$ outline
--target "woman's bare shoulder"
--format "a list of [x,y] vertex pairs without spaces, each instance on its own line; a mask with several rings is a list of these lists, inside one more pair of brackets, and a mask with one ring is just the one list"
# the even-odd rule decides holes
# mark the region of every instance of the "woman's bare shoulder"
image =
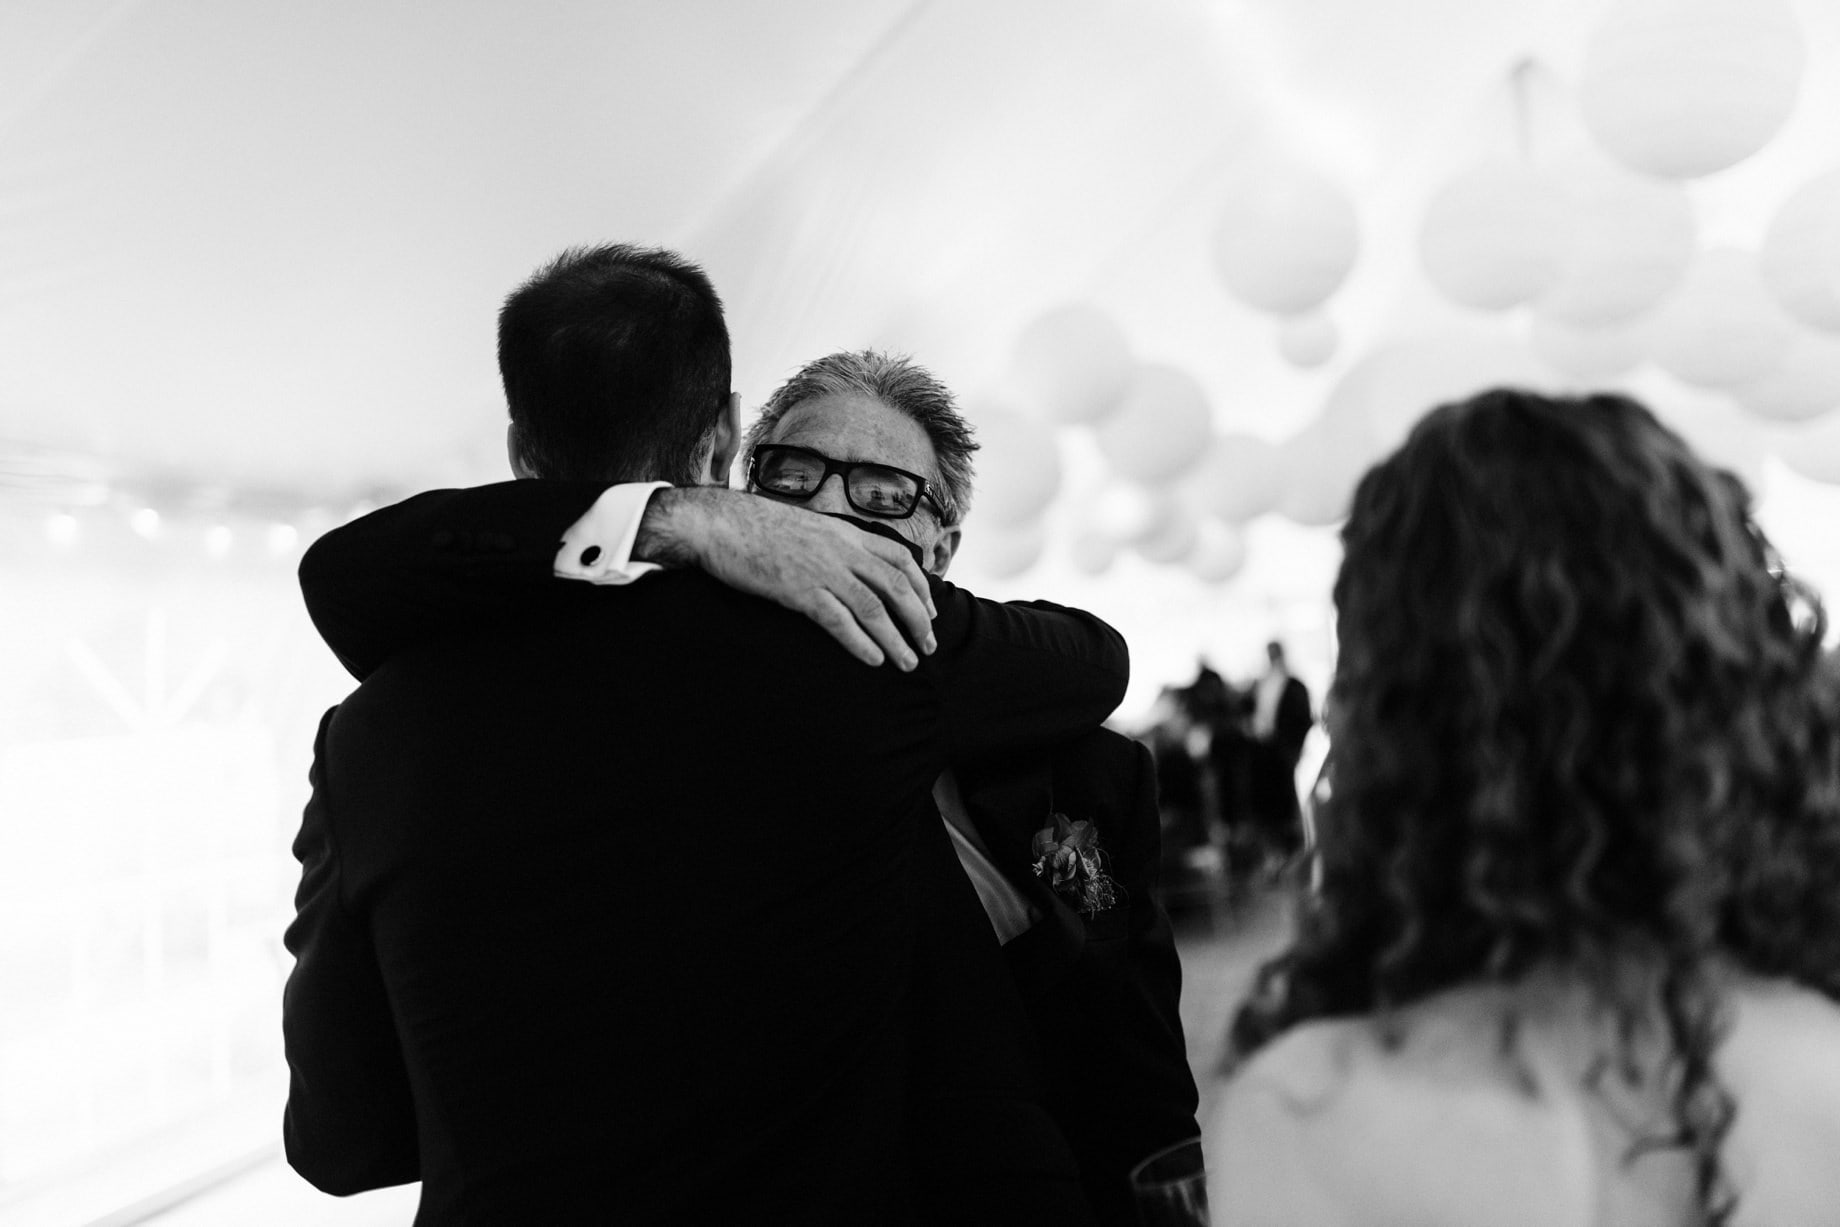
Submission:
[[1368,1018],[1312,1022],[1292,1029],[1253,1056],[1227,1083],[1206,1134],[1211,1179],[1225,1208],[1216,1221],[1230,1223],[1412,1222],[1422,1224],[1579,1223],[1588,1221],[1592,1184],[1589,1134],[1574,1104],[1528,1092],[1525,1075],[1503,1060],[1488,996],[1457,994],[1407,1012],[1391,1030]]
[[1780,981],[1740,978],[1729,991],[1732,1027],[1716,1058],[1720,1075],[1738,1105],[1727,1147],[1728,1163],[1740,1194],[1739,1222],[1840,1223],[1840,1005],[1810,990]]

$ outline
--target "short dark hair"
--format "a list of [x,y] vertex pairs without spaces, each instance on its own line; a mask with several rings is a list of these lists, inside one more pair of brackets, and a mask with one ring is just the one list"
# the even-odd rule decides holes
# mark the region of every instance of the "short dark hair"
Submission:
[[731,353],[721,301],[701,268],[668,251],[616,244],[567,250],[539,270],[508,297],[499,315],[498,355],[511,421],[518,427],[521,460],[538,477],[602,481],[649,479],[693,482],[697,454],[725,408],[730,393]]
[[968,510],[972,492],[973,470],[972,453],[979,448],[972,427],[959,410],[951,392],[936,376],[908,356],[867,350],[834,353],[809,362],[774,392],[747,433],[744,461],[785,414],[800,403],[825,395],[854,392],[868,396],[916,422],[927,435],[937,462],[943,523],[960,524]]

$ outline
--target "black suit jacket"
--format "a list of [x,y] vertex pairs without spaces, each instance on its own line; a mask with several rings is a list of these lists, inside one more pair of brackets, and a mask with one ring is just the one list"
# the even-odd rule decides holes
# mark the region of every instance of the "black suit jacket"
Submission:
[[[657,576],[622,592],[551,581],[547,568],[562,529],[586,510],[600,487],[542,484],[507,504],[476,491],[428,494],[327,535],[302,562],[309,612],[364,683],[323,721],[297,853],[303,865],[283,1018],[292,1078],[284,1132],[291,1163],[321,1188],[343,1193],[421,1178],[421,1223],[717,1221],[740,1212],[778,1222],[898,1221],[909,1211],[904,1092],[919,832],[934,829],[929,784],[947,761],[1061,738],[1109,712],[1124,688],[1123,642],[1098,620],[1054,607],[995,607],[940,590],[939,651],[913,675],[859,665],[806,620],[688,573]],[[381,644],[364,610],[422,600],[448,576],[477,591],[479,573],[543,580],[539,601],[485,635],[454,628],[402,651]],[[393,560],[352,592],[341,559]],[[396,547],[403,539],[427,543],[410,566]]]
[[[1031,1022],[1036,1052],[1045,1070],[1044,1102],[1075,1155],[1089,1203],[1101,1223],[1129,1227],[1138,1222],[1127,1178],[1131,1167],[1154,1151],[1198,1135],[1197,1096],[1179,1016],[1181,969],[1168,920],[1154,893],[1162,853],[1155,766],[1146,746],[1101,727],[1041,750],[959,767],[965,805],[999,869],[1044,913],[1044,919],[1002,949]],[[1116,906],[1087,916],[1033,872],[1031,844],[1056,813],[1093,823],[1121,896]]]

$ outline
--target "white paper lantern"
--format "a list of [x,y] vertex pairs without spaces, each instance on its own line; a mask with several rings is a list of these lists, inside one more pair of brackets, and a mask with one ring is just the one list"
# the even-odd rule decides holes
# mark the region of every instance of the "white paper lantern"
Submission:
[[1020,406],[1035,416],[1061,423],[1093,423],[1118,407],[1135,368],[1124,332],[1107,314],[1091,306],[1073,305],[1052,310],[1034,320],[1020,335],[1013,350],[1009,384]]
[[975,523],[964,533],[960,546],[953,559],[953,569],[992,579],[1008,579],[1024,573],[1039,561],[1045,550],[1046,528],[1038,521],[1012,528],[993,528]]
[[1790,469],[1808,479],[1832,485],[1840,485],[1840,415],[1834,415],[1791,429],[1785,429],[1774,438],[1775,452]]
[[1570,161],[1555,169],[1554,175],[1566,202],[1562,259],[1556,281],[1532,303],[1538,315],[1580,328],[1625,322],[1655,307],[1681,283],[1694,258],[1696,226],[1690,200],[1679,185],[1646,179],[1595,159]]
[[1738,405],[1758,417],[1776,421],[1805,421],[1840,407],[1840,338],[1805,332],[1799,332],[1777,368],[1759,379],[1735,386],[1731,392]]
[[1159,482],[1174,478],[1198,461],[1210,438],[1212,415],[1204,390],[1192,376],[1174,367],[1146,363],[1136,371],[1120,408],[1097,425],[1095,432],[1099,446],[1119,475],[1139,483]]
[[1086,504],[1085,515],[1092,532],[1115,545],[1130,545],[1155,532],[1171,512],[1171,501],[1168,496],[1129,482],[1113,482],[1101,489]]
[[1355,485],[1375,458],[1370,440],[1359,423],[1328,423],[1320,416],[1280,446],[1282,487],[1276,510],[1295,523],[1311,527],[1331,525],[1346,517]]
[[1534,355],[1556,372],[1587,386],[1593,386],[1627,373],[1647,359],[1650,345],[1649,328],[1642,320],[1627,324],[1580,329],[1535,315],[1529,331],[1529,342]]
[[1777,134],[1794,108],[1806,59],[1803,39],[1793,11],[1784,0],[1613,0],[1588,41],[1578,92],[1585,126],[1605,150],[1636,171],[1665,178],[1692,178],[1725,169],[1757,152]]
[[1255,158],[1243,162],[1222,204],[1213,242],[1214,268],[1229,292],[1251,307],[1281,315],[1297,315],[1315,309],[1340,287],[1355,262],[1359,243],[1357,214],[1346,193],[1328,178],[1295,162],[1276,158]]
[[974,502],[979,526],[1012,527],[1035,520],[1058,493],[1062,477],[1058,439],[1053,427],[1004,409],[986,409],[974,415],[979,450],[975,454],[976,481]]
[[1112,566],[1120,547],[1095,530],[1079,533],[1070,546],[1069,556],[1074,567],[1082,573],[1091,576],[1102,575]]
[[1137,553],[1148,561],[1167,564],[1178,563],[1185,559],[1194,548],[1197,538],[1197,519],[1190,510],[1175,502],[1156,530],[1132,546]]
[[1655,362],[1673,376],[1695,386],[1721,388],[1759,379],[1783,361],[1794,335],[1794,325],[1764,289],[1753,255],[1734,248],[1713,248],[1700,254],[1681,289],[1655,316],[1652,332]]
[[1831,170],[1802,185],[1784,201],[1770,224],[1759,253],[1759,269],[1767,288],[1782,307],[1805,324],[1829,330],[1840,330],[1840,170]]
[[1358,433],[1364,423],[1367,434],[1370,459],[1377,459],[1400,445],[1418,420],[1437,406],[1466,398],[1491,387],[1550,388],[1559,382],[1536,361],[1526,346],[1500,336],[1455,334],[1398,341],[1373,350],[1348,370],[1331,391],[1323,411],[1323,422]]
[[1653,399],[1650,405],[1663,423],[1678,432],[1701,458],[1714,466],[1732,471],[1753,491],[1760,490],[1763,477],[1763,458],[1767,449],[1762,425],[1738,409],[1725,396],[1684,389],[1677,394]]
[[1320,312],[1286,318],[1280,324],[1278,337],[1279,351],[1288,363],[1300,369],[1315,369],[1330,360],[1335,354],[1339,341],[1339,330],[1328,316]]
[[1497,160],[1473,167],[1448,182],[1429,199],[1419,233],[1419,256],[1427,277],[1442,294],[1459,305],[1497,311],[1527,302],[1549,289],[1557,279],[1563,258],[1566,199],[1550,177],[1520,162]]
[[1232,526],[1205,519],[1198,524],[1196,542],[1187,560],[1187,566],[1198,579],[1208,583],[1221,583],[1231,578],[1241,570],[1246,560],[1247,551],[1243,534]]
[[1208,515],[1229,523],[1243,523],[1276,507],[1283,477],[1279,449],[1272,443],[1250,435],[1234,433],[1217,437],[1193,470],[1182,478],[1182,499]]

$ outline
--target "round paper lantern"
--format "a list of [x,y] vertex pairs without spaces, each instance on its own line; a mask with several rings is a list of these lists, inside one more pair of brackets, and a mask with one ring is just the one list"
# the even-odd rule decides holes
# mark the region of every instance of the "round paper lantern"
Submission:
[[1146,560],[1159,563],[1172,564],[1184,560],[1195,546],[1197,538],[1197,518],[1186,508],[1176,503],[1156,530],[1133,545],[1134,550]]
[[1010,382],[1020,406],[1047,420],[1066,423],[1092,423],[1117,408],[1135,368],[1127,339],[1118,325],[1105,313],[1091,306],[1070,305],[1047,312],[1025,328],[1015,344],[1010,365]]
[[1297,315],[1318,307],[1343,283],[1358,253],[1358,220],[1349,196],[1327,177],[1294,162],[1275,158],[1247,159],[1222,203],[1213,243],[1214,268],[1229,292],[1251,307],[1281,315]]
[[1204,390],[1192,376],[1174,367],[1150,364],[1138,368],[1120,408],[1097,425],[1095,431],[1098,444],[1118,474],[1133,481],[1148,483],[1172,479],[1196,462],[1208,444],[1212,415]]
[[1458,305],[1497,311],[1524,303],[1548,290],[1559,276],[1564,250],[1565,198],[1550,177],[1516,161],[1497,160],[1471,168],[1444,185],[1429,201],[1419,232],[1419,257],[1428,278],[1441,293]]
[[1080,533],[1070,546],[1070,558],[1075,568],[1085,575],[1100,576],[1110,568],[1118,553],[1119,546],[1094,530]]
[[1246,559],[1246,547],[1243,534],[1234,527],[1205,519],[1197,525],[1197,539],[1187,559],[1187,566],[1202,582],[1219,583],[1231,578],[1241,570]]
[[1592,327],[1626,321],[1655,307],[1680,284],[1693,260],[1697,231],[1690,200],[1679,185],[1646,179],[1595,159],[1570,161],[1555,170],[1554,177],[1566,202],[1561,263],[1556,281],[1532,304],[1539,315],[1577,327]]
[[1648,329],[1642,322],[1585,329],[1580,329],[1535,315],[1530,326],[1529,341],[1534,355],[1556,372],[1588,386],[1628,373],[1647,358],[1650,343]]
[[1578,90],[1586,128],[1605,150],[1634,170],[1664,178],[1689,179],[1724,169],[1756,153],[1778,133],[1794,107],[1807,55],[1795,15],[1786,0],[1613,0],[1588,42]]
[[1301,369],[1314,369],[1326,363],[1334,354],[1339,342],[1339,332],[1332,320],[1320,312],[1313,312],[1304,315],[1287,318],[1280,325],[1278,339],[1280,353],[1290,364]]
[[1661,308],[1653,322],[1654,361],[1682,382],[1705,387],[1727,387],[1760,378],[1783,361],[1794,335],[1794,325],[1765,291],[1752,254],[1733,248],[1713,248],[1700,254],[1680,291]]
[[1840,170],[1831,170],[1801,186],[1785,200],[1771,222],[1759,252],[1759,269],[1767,288],[1782,307],[1805,324],[1829,330],[1840,330]]
[[1154,533],[1171,513],[1171,500],[1166,496],[1129,482],[1113,482],[1099,491],[1086,505],[1086,516],[1092,531],[1105,540],[1118,545],[1132,544]]
[[1525,346],[1499,336],[1459,334],[1398,341],[1373,350],[1350,368],[1332,389],[1324,407],[1323,422],[1358,434],[1365,426],[1370,461],[1388,453],[1401,444],[1418,420],[1438,406],[1466,398],[1491,387],[1543,388],[1557,383],[1538,363]]
[[1776,421],[1804,421],[1824,414],[1840,406],[1840,338],[1802,332],[1797,334],[1786,354],[1776,368],[1759,379],[1732,388],[1732,395],[1740,406],[1754,415]]
[[1042,523],[1037,522],[1010,528],[991,528],[977,524],[963,535],[962,542],[953,559],[954,567],[989,579],[1008,579],[1026,572],[1040,559],[1045,549],[1047,531]]
[[1683,390],[1678,394],[1653,400],[1653,408],[1663,423],[1678,433],[1701,458],[1711,465],[1731,471],[1741,478],[1752,491],[1760,490],[1763,477],[1763,459],[1766,449],[1763,428],[1722,396]]
[[1806,478],[1831,485],[1840,485],[1840,414],[1784,431],[1776,438],[1776,452],[1789,468]]
[[1274,508],[1280,495],[1282,476],[1279,449],[1270,442],[1246,434],[1228,434],[1216,438],[1200,461],[1182,480],[1182,498],[1203,512],[1228,523],[1243,523]]
[[980,446],[975,455],[976,485],[974,502],[980,526],[1013,527],[1036,519],[1059,491],[1062,476],[1058,440],[1054,430],[1044,423],[1001,409],[988,409],[975,415],[976,436]]
[[1282,490],[1275,510],[1297,524],[1313,527],[1331,525],[1346,517],[1356,483],[1375,458],[1369,437],[1359,422],[1328,422],[1320,416],[1280,446]]

